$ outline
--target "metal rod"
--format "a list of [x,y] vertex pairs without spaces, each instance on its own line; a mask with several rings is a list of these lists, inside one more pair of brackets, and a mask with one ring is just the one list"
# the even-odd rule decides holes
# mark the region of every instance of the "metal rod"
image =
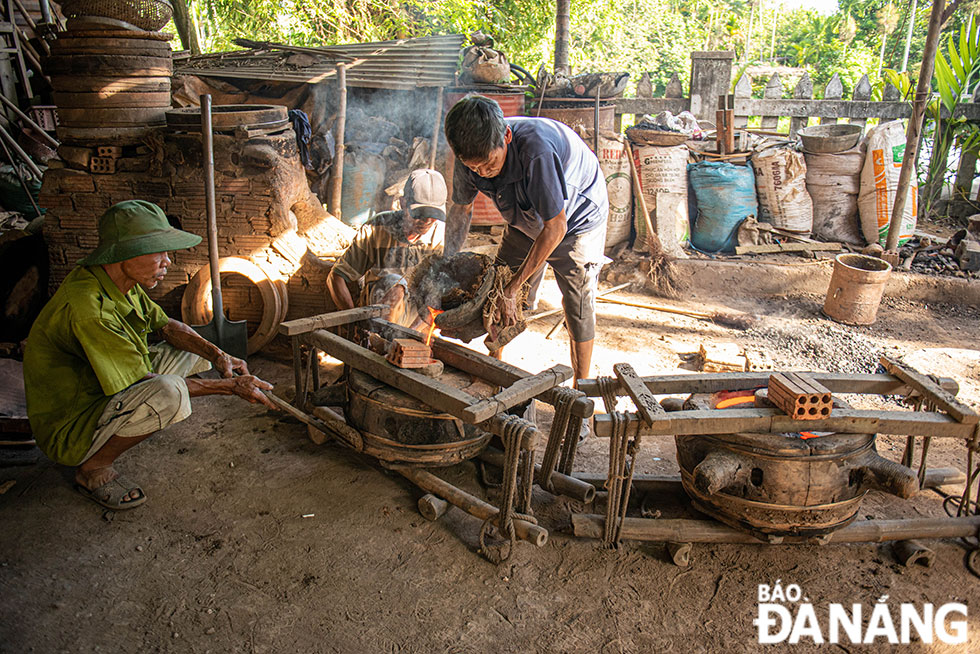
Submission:
[[24,150],[20,147],[6,129],[0,126],[0,136],[21,158],[38,181],[42,180],[43,173]]
[[430,150],[429,165],[429,169],[435,169],[440,133],[440,128],[442,124],[442,119],[444,96],[444,87],[436,87],[436,94],[437,92],[435,115],[432,139]]
[[[205,94],[200,97],[201,111],[203,157],[209,251],[218,254],[218,249],[216,214],[213,145],[212,118],[211,112],[212,102],[210,94]],[[211,256],[210,261],[210,267],[212,286],[212,313],[216,323],[224,316],[222,300],[219,261],[219,256]]]
[[36,213],[36,216],[41,216],[42,214],[37,202],[36,202],[30,189],[23,178],[20,167],[14,160],[12,155],[3,140],[0,140],[0,144],[3,148],[4,153],[10,162],[16,176],[21,186],[32,205]]
[[346,68],[345,63],[337,63],[338,104],[338,115],[335,130],[335,146],[336,150],[333,165],[333,174],[331,182],[330,213],[338,218],[342,218],[341,207],[345,145],[344,146],[347,107]]
[[56,149],[61,143],[51,136],[26,114],[22,111],[10,100],[0,93],[0,101],[5,105],[12,110],[31,127]]

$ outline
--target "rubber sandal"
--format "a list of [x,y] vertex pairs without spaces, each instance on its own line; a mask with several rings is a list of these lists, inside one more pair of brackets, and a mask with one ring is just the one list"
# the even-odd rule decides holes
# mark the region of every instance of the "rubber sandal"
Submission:
[[[122,510],[127,510],[138,507],[146,501],[146,493],[138,486],[130,484],[121,478],[117,478],[91,491],[80,484],[76,484],[76,490],[85,497],[108,509],[117,511]],[[124,501],[123,498],[132,491],[139,491],[140,497]]]

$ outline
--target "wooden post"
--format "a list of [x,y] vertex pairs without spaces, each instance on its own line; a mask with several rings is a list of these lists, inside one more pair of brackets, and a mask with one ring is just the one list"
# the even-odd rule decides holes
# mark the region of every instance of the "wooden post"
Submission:
[[[800,81],[795,88],[793,95],[794,99],[806,99],[808,100],[813,98],[813,87],[808,72],[805,72]],[[790,123],[790,138],[794,138],[799,130],[807,126],[808,121],[808,117],[793,117]]]
[[[767,100],[772,99],[777,100],[782,98],[783,89],[781,80],[778,72],[774,72],[766,85],[763,96]],[[778,126],[779,116],[762,116],[760,128],[763,130],[770,130],[775,131]]]
[[570,0],[557,0],[556,5],[556,28],[554,66],[554,71],[556,74],[561,73],[566,75],[570,74],[569,61],[570,10]]
[[976,145],[968,149],[961,150],[960,160],[955,181],[953,197],[953,213],[964,216],[976,213],[975,208],[970,201],[973,182],[976,174],[976,167],[980,150]]
[[436,87],[436,104],[433,131],[430,150],[429,165],[429,169],[435,169],[440,135],[442,123],[442,119],[444,96],[444,87]]
[[690,98],[690,111],[699,120],[711,121],[715,119],[715,105],[718,97],[729,93],[731,87],[732,65],[735,53],[731,51],[705,51],[691,53],[692,66],[691,73]]
[[[736,99],[741,98],[751,98],[752,86],[752,76],[744,72],[735,85],[733,94]],[[748,115],[740,115],[736,113],[733,119],[733,126],[736,128],[746,128],[748,124]]]
[[345,144],[344,146],[347,106],[346,67],[345,63],[338,63],[337,68],[338,106],[338,115],[335,130],[336,151],[333,166],[333,175],[331,179],[330,213],[341,219],[341,206]]
[[[843,87],[838,74],[836,72],[827,85],[824,92],[823,100],[841,100],[843,92]],[[836,116],[819,117],[820,124],[836,124],[838,120]]]
[[930,16],[930,20],[912,110],[912,114],[909,120],[906,135],[906,146],[899,178],[895,201],[886,239],[885,250],[896,250],[911,179],[917,157],[922,124],[927,103],[931,95],[931,86],[945,0],[933,0]]
[[183,48],[189,50],[192,55],[200,55],[201,51],[196,27],[194,23],[192,15],[187,4],[186,0],[172,0],[171,4],[173,8],[173,19]]
[[[872,88],[868,77],[865,73],[859,81],[854,90],[852,98],[855,102],[860,101],[865,102],[871,99]],[[863,129],[866,126],[867,118],[851,118],[848,123],[860,125]]]

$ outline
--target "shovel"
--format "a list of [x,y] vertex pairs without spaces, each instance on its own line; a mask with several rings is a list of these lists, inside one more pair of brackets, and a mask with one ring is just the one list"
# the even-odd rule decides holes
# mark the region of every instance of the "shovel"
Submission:
[[246,321],[229,321],[224,315],[222,301],[217,234],[214,176],[213,141],[211,114],[211,96],[207,94],[201,96],[202,141],[204,169],[209,257],[212,287],[212,319],[207,325],[193,327],[202,337],[218,346],[221,350],[232,356],[242,359],[246,359],[248,338]]

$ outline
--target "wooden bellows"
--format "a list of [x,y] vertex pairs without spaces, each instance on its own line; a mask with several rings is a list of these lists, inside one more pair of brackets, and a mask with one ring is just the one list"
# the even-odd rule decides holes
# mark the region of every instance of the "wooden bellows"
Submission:
[[795,373],[778,373],[770,376],[768,386],[768,400],[774,405],[793,418],[799,420],[816,420],[830,417],[833,406],[833,398],[831,392],[823,386],[807,376]]

